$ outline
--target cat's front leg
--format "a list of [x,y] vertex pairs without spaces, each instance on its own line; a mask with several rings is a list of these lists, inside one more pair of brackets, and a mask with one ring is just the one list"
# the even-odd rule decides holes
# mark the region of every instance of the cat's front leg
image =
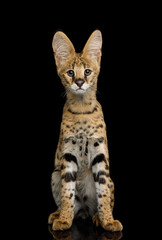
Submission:
[[61,208],[59,218],[55,219],[52,226],[53,230],[65,230],[70,228],[71,227],[74,216],[74,205],[75,191],[76,179],[78,167],[77,166],[77,160],[75,156],[69,153],[65,153],[61,160]]
[[112,213],[111,200],[111,193],[109,179],[110,181],[109,174],[109,170],[108,161],[103,153],[99,153],[101,154],[96,155],[92,163],[92,170],[94,178],[96,190],[97,197],[98,203],[98,216],[102,227],[106,230],[114,232],[115,231],[121,231],[123,227],[122,228],[122,224],[117,220],[114,220]]

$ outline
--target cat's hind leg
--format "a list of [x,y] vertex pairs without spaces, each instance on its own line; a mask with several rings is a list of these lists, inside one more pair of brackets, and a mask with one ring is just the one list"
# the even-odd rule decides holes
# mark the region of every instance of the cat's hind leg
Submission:
[[48,222],[50,224],[52,224],[54,220],[59,218],[60,214],[61,198],[61,171],[57,169],[54,169],[56,170],[52,173],[51,182],[52,193],[56,204],[58,208],[57,211],[54,212],[49,215]]

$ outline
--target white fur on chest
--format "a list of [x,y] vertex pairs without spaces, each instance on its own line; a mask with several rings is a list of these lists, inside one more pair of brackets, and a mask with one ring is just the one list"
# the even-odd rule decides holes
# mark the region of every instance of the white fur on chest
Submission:
[[93,160],[99,153],[105,153],[105,146],[104,142],[100,142],[100,139],[94,137],[90,138],[83,134],[77,135],[73,137],[70,137],[64,140],[63,150],[62,154],[65,155],[63,154],[69,153],[73,155],[77,158],[78,168],[79,168],[78,171],[85,171],[90,168]]

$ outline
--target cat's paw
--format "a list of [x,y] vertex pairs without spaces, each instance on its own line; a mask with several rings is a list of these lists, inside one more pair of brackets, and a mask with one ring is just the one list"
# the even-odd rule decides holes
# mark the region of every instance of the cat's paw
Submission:
[[108,223],[102,224],[102,226],[105,230],[113,232],[122,231],[123,229],[123,227],[121,223],[117,220],[114,220],[110,221],[106,222]]
[[71,227],[72,223],[73,222],[66,219],[55,219],[53,223],[52,228],[54,231],[63,230],[61,231],[69,229]]
[[60,210],[58,210],[50,214],[48,220],[48,224],[52,224],[54,220],[59,218],[60,212]]
[[98,213],[96,213],[93,217],[92,222],[93,220],[93,224],[97,227],[101,226],[100,225],[100,222]]

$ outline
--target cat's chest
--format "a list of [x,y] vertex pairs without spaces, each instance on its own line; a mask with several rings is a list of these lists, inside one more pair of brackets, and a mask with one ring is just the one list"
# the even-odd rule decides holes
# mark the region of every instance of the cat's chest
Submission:
[[76,157],[77,159],[77,163],[79,167],[80,170],[83,170],[89,168],[91,160],[91,155],[92,143],[91,145],[92,140],[88,138],[87,138],[86,134],[85,134],[81,132],[74,136],[70,136],[70,137],[64,139],[63,148],[63,155],[66,153],[70,153]]
[[93,119],[83,118],[85,119],[79,119],[76,121],[63,121],[61,127],[61,133],[64,139],[71,137],[77,138],[75,139],[81,138],[81,136],[85,136],[86,138],[90,138],[94,137],[98,138],[99,136],[103,136],[105,133],[105,124],[103,120],[99,120]]
[[69,153],[75,156],[77,159],[78,166],[81,171],[83,171],[91,167],[92,161],[96,155],[98,155],[105,147],[105,139],[103,135],[100,135],[100,137],[87,137],[87,134],[81,131],[80,133],[79,131],[77,135],[67,137],[63,139],[62,150],[62,155]]

